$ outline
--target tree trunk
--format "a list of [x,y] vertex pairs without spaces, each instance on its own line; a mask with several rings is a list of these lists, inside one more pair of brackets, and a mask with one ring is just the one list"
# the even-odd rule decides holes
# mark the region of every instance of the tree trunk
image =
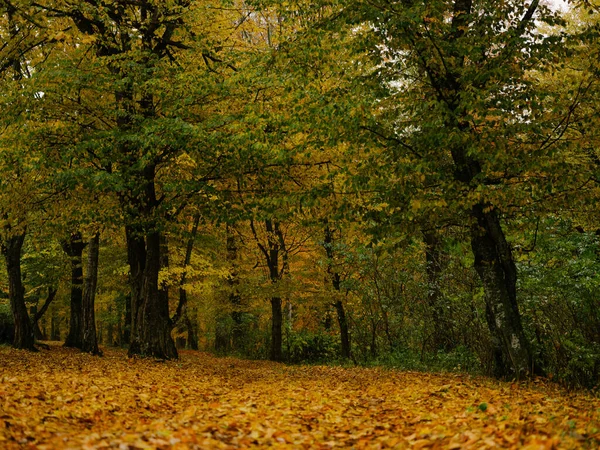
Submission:
[[64,241],[62,244],[63,249],[70,258],[71,268],[71,290],[70,313],[69,332],[65,340],[64,347],[70,347],[81,348],[83,335],[82,326],[82,310],[83,288],[83,274],[82,259],[83,251],[86,245],[83,241],[80,233],[76,232],[71,234],[69,241]]
[[[187,308],[184,317],[184,321],[186,328],[188,337],[187,338],[187,347],[193,350],[199,350],[198,327],[196,317],[196,311],[192,308],[194,320],[190,318],[189,310]],[[181,291],[185,293],[185,289]]]
[[50,335],[51,333],[50,339],[53,341],[60,341],[61,339],[60,326],[60,319],[58,315],[58,312],[56,308],[53,308],[51,319],[51,324],[50,326],[51,330]]
[[230,339],[228,323],[228,318],[224,313],[219,313],[215,319],[215,337],[214,348],[217,353],[223,354],[227,354],[230,349]]
[[122,339],[121,343],[128,346],[131,340],[132,315],[132,297],[130,292],[125,299],[125,312],[123,332]]
[[[324,237],[324,246],[328,260],[327,267],[327,271],[333,287],[338,295],[341,291],[341,278],[339,273],[334,268],[333,262],[334,256],[334,251],[333,247],[334,243],[333,234],[333,230],[328,226],[326,225]],[[347,359],[351,358],[351,348],[348,323],[342,300],[337,300],[333,305],[336,310],[340,333],[341,345],[341,351],[342,357]]]
[[142,232],[138,227],[130,226],[126,226],[125,229],[126,234],[127,254],[129,269],[129,283],[130,289],[128,311],[126,310],[126,319],[129,314],[129,321],[127,325],[127,343],[131,345],[133,335],[133,331],[137,326],[138,313],[142,302],[142,293],[143,275],[145,267],[146,257],[146,251],[144,238]]
[[186,343],[186,347],[194,350],[198,350],[198,339],[196,315],[194,313],[194,321],[190,320],[188,309],[189,308],[186,288],[185,285],[187,278],[187,269],[190,264],[195,240],[200,220],[200,213],[195,213],[190,235],[187,243],[183,266],[183,273],[179,283],[179,301],[175,315],[172,319],[173,326],[176,326],[182,318],[188,335]]
[[43,340],[48,339],[44,328],[43,334],[39,326],[39,320],[42,318],[57,294],[57,288],[49,287],[48,290],[48,295],[42,306],[38,312],[36,305],[35,310],[35,314],[32,308],[32,314],[31,318],[34,331],[35,338],[38,340]]
[[[268,244],[269,248],[268,253],[268,266],[271,283],[276,284],[281,280],[285,269],[279,270],[279,259],[280,251],[284,250],[281,245],[281,234],[278,221],[266,220],[265,223],[268,239]],[[270,360],[275,361],[282,361],[283,357],[282,346],[282,328],[283,324],[282,305],[281,297],[275,296],[271,298],[272,320],[271,339]]]
[[[483,284],[485,292],[487,320],[494,341],[496,356],[496,365],[495,376],[514,376],[521,379],[532,372],[532,357],[528,342],[524,334],[517,303],[516,292],[517,273],[511,250],[502,230],[497,212],[490,205],[478,204],[471,210],[476,221],[471,230],[471,242],[475,260],[475,268]],[[501,352],[502,358],[498,357]]]
[[32,324],[32,328],[34,333],[34,337],[36,341],[44,340],[44,337],[42,332],[39,326],[39,322],[35,319],[38,313],[37,305],[32,305],[30,308],[29,312]]
[[4,254],[7,270],[9,289],[9,299],[15,327],[13,345],[15,348],[36,351],[34,344],[35,340],[33,327],[29,317],[24,297],[24,287],[22,282],[21,267],[21,252],[25,237],[25,231],[20,234],[8,237],[2,244],[2,253]]
[[[160,270],[166,269],[167,271],[169,268],[169,246],[167,237],[164,233],[160,233]],[[159,285],[159,294],[161,297],[161,303],[169,304],[169,288],[167,284],[162,284],[164,285]]]
[[282,304],[281,298],[277,297],[271,297],[272,321],[271,338],[270,359],[272,361],[283,361],[282,348],[282,327],[283,323]]
[[161,359],[176,359],[178,355],[171,333],[172,329],[172,324],[169,314],[169,304],[159,290],[158,280],[161,263],[161,237],[159,231],[151,231],[146,234],[146,254],[139,303],[136,316],[132,330],[132,340],[129,350],[129,354],[155,357]]
[[94,355],[100,355],[101,353],[98,347],[95,322],[95,301],[98,273],[99,249],[99,235],[97,232],[89,241],[87,262],[86,267],[86,276],[84,282],[84,288],[82,310],[82,343],[81,350]]
[[106,336],[107,346],[112,347],[114,346],[114,325],[112,319],[113,306],[111,303],[108,307],[107,311],[109,319],[109,320],[106,327]]
[[227,279],[227,283],[229,287],[229,302],[232,308],[231,317],[233,322],[232,339],[232,349],[239,350],[244,347],[245,335],[241,297],[238,287],[239,283],[238,269],[237,265],[238,253],[237,241],[229,224],[227,227],[227,239],[226,243],[227,255],[227,259],[229,266],[229,273]]
[[446,313],[441,287],[442,260],[443,256],[440,247],[440,238],[437,231],[424,231],[423,235],[425,246],[427,285],[428,289],[427,298],[433,326],[433,336],[431,346],[433,350],[439,350],[450,351],[454,346],[453,340],[451,334],[452,329]]
[[341,300],[338,300],[334,305],[337,314],[338,324],[340,329],[341,345],[341,349],[342,357],[349,359],[351,358],[351,351],[348,322],[343,304]]

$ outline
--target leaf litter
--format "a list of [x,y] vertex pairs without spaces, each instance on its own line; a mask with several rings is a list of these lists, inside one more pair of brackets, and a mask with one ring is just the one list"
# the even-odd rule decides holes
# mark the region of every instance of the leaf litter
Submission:
[[589,393],[570,393],[542,380],[526,383],[508,383],[460,374],[434,374],[398,371],[379,368],[347,368],[323,366],[288,366],[272,362],[217,358],[205,353],[182,351],[179,361],[160,362],[152,359],[129,359],[124,351],[107,349],[104,357],[98,358],[52,345],[51,350],[34,353],[0,347],[0,448],[63,449],[167,449],[275,447],[280,448],[368,448],[453,449],[516,448],[539,449],[568,448],[598,448],[600,444],[600,401]]

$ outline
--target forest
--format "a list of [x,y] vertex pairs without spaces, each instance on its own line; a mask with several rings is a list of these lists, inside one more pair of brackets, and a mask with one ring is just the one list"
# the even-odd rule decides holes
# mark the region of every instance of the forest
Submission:
[[0,339],[17,349],[46,351],[51,340],[96,356],[123,347],[130,355],[170,362],[183,351],[198,350],[224,356],[279,362],[393,367],[409,370],[466,373],[508,380],[547,379],[570,388],[596,389],[600,380],[600,129],[598,122],[600,67],[600,3],[594,0],[574,1],[560,8],[547,1],[437,0],[1,0],[0,9],[0,234],[3,268],[0,272]]

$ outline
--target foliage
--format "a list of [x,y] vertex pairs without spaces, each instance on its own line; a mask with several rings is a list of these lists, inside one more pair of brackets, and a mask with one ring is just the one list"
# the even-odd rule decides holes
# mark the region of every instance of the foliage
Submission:
[[284,341],[284,348],[286,360],[291,363],[326,363],[337,359],[339,354],[339,340],[330,334],[322,332],[313,332],[304,330],[298,331],[288,331],[285,336]]
[[598,333],[600,322],[600,311],[598,303],[600,260],[598,256],[598,234],[578,230],[569,221],[551,217],[538,223],[535,249],[521,256],[519,266],[523,275],[521,285],[524,301],[524,312],[532,333],[545,370],[553,377],[571,386],[597,387],[600,380],[600,337]]

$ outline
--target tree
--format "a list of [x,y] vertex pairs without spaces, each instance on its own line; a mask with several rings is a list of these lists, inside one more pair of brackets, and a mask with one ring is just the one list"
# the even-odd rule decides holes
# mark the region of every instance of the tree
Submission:
[[[327,258],[327,273],[335,293],[338,297],[341,292],[341,276],[338,270],[334,267],[335,249],[334,231],[329,224],[325,225],[323,245]],[[336,311],[337,318],[340,331],[341,347],[341,351],[342,357],[349,359],[351,356],[351,352],[349,328],[344,305],[341,298],[339,297],[334,300],[333,305]]]
[[31,204],[30,196],[36,192],[36,181],[35,158],[27,155],[28,143],[23,140],[22,136],[26,130],[23,117],[28,110],[26,105],[30,99],[23,87],[26,81],[30,77],[43,53],[39,50],[47,40],[45,34],[41,32],[35,9],[27,2],[1,2],[0,7],[0,33],[3,37],[3,44],[0,50],[0,80],[2,87],[3,130],[0,135],[2,154],[2,168],[5,173],[2,182],[2,200],[0,208],[2,221],[2,231],[1,244],[8,274],[10,303],[15,326],[13,346],[34,351],[34,329],[29,316],[25,302],[25,295],[21,271],[21,254],[27,231],[27,217]]
[[100,235],[97,231],[89,240],[88,245],[88,251],[85,277],[83,281],[83,292],[81,314],[81,345],[80,347],[82,351],[96,355],[102,354],[98,347],[96,332],[95,317],[95,301],[98,273],[99,245],[100,241]]
[[404,206],[384,194],[382,199],[395,204],[406,218],[429,214],[440,208],[449,208],[455,217],[468,217],[474,265],[485,291],[488,324],[496,350],[496,375],[526,377],[537,367],[522,325],[517,300],[517,273],[512,250],[502,223],[503,212],[527,201],[526,192],[515,190],[513,180],[527,179],[528,172],[550,164],[553,144],[551,121],[542,106],[545,95],[528,75],[529,71],[543,69],[558,53],[557,36],[544,36],[536,31],[536,21],[557,23],[558,18],[536,0],[527,5],[514,1],[500,3],[488,1],[460,0],[449,2],[425,2],[406,0],[393,4],[378,1],[354,4],[348,11],[351,20],[372,24],[365,34],[379,44],[369,43],[369,49],[376,61],[374,76],[380,80],[374,123],[366,128],[387,148],[383,157],[392,165],[397,188],[403,187]]
[[[75,27],[62,37],[70,52],[59,54],[42,77],[45,102],[50,110],[69,105],[72,114],[60,120],[65,133],[74,137],[74,143],[62,142],[63,148],[68,148],[76,164],[66,170],[73,182],[106,195],[113,195],[118,199],[126,235],[131,291],[131,336],[130,353],[166,358],[176,358],[177,354],[171,334],[173,324],[169,314],[168,296],[162,293],[158,281],[165,254],[164,242],[168,227],[187,206],[191,198],[206,189],[207,179],[217,175],[222,159],[210,143],[212,128],[220,128],[218,110],[213,118],[211,109],[220,99],[217,94],[222,88],[222,75],[218,70],[232,65],[217,53],[223,48],[217,42],[228,37],[228,31],[217,27],[219,15],[234,28],[235,20],[226,9],[213,8],[200,1],[181,0],[165,5],[149,0],[133,4],[127,1],[105,2],[83,0],[74,4],[60,3],[45,7],[50,14],[69,19]],[[179,164],[187,164],[191,176],[174,178]],[[216,102],[205,100],[216,96]]]
[[84,286],[83,263],[83,252],[87,244],[83,240],[82,236],[80,232],[74,232],[70,234],[69,239],[62,242],[63,249],[70,259],[71,273],[70,314],[69,327],[69,331],[64,344],[67,347],[73,347],[81,349],[83,345],[83,290]]

